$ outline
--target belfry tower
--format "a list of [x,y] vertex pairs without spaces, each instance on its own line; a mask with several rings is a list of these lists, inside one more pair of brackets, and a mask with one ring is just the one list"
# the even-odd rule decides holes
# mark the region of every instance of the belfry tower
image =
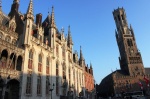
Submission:
[[119,8],[115,10],[114,9],[113,14],[116,25],[117,30],[115,30],[116,35],[116,39],[118,46],[120,54],[119,60],[120,64],[120,66],[121,70],[125,71],[128,75],[132,76],[139,75],[144,75],[145,73],[145,71],[142,60],[142,57],[137,47],[135,39],[134,32],[131,25],[130,24],[130,28],[129,29],[128,24],[126,18],[125,10],[123,8]]

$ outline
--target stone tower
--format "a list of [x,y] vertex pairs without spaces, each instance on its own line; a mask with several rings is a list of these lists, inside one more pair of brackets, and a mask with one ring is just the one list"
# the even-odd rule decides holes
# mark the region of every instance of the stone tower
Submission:
[[113,14],[116,25],[117,30],[115,30],[116,35],[116,39],[118,46],[120,54],[119,60],[120,64],[121,71],[122,70],[124,71],[131,76],[139,75],[143,75],[145,74],[144,65],[143,67],[142,57],[137,47],[135,38],[133,28],[132,30],[131,24],[129,29],[127,21],[125,11],[123,8],[119,8],[115,10],[114,9]]

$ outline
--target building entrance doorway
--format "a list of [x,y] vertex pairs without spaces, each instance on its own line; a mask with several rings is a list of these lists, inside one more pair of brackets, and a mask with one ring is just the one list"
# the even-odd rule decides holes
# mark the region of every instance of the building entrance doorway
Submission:
[[19,99],[19,81],[18,81],[14,79],[13,79],[9,81],[8,82],[5,86],[6,87],[2,89],[4,89],[3,91],[4,95],[3,93],[3,99]]

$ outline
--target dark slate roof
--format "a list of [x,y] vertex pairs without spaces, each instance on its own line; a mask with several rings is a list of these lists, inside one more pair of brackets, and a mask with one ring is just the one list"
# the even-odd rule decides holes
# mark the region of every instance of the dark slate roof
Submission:
[[145,68],[145,73],[150,75],[150,68]]

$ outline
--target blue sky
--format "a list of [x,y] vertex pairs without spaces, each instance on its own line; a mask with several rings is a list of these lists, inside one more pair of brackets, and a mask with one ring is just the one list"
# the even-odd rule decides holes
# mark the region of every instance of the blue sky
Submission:
[[[73,49],[78,51],[79,53],[80,47],[81,44],[82,48],[82,49],[84,57],[86,61],[86,64],[90,64],[90,62],[92,63],[94,72],[94,77],[96,81],[96,83],[100,83],[101,80],[113,70],[120,69],[118,58],[119,54],[118,48],[115,37],[115,31],[116,27],[114,19],[112,13],[113,10],[119,8],[117,7],[122,7],[126,10],[127,20],[129,25],[131,24],[134,30],[137,46],[140,51],[142,55],[143,61],[145,67],[150,67],[150,5],[150,0],[33,0],[34,8],[34,14],[42,13],[43,15],[43,20],[45,19],[48,14],[48,11],[51,12],[51,7],[54,6],[56,26],[60,31],[63,26],[65,30],[65,33],[67,33],[68,27],[70,24],[71,28],[72,36],[74,44],[74,48]],[[8,14],[13,0],[2,0],[2,9],[4,13]],[[23,13],[26,13],[29,2],[29,0],[20,0],[20,6],[19,11]]]

